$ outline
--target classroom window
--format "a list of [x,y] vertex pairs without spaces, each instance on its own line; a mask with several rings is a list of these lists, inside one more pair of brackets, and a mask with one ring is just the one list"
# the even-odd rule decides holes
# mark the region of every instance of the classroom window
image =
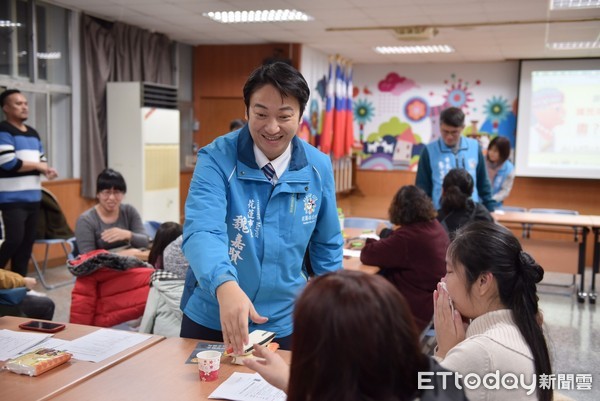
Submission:
[[[38,131],[50,164],[58,170],[61,178],[73,178],[73,139],[72,114],[73,116],[69,41],[71,26],[71,12],[60,7],[33,0],[1,0],[0,8],[0,91],[9,88],[19,89],[27,97],[29,105],[29,117],[26,123]],[[0,109],[0,119],[6,118]]]

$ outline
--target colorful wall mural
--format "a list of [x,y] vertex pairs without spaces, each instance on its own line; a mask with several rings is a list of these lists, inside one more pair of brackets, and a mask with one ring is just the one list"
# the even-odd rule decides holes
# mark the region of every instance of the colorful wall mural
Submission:
[[355,151],[362,169],[391,170],[415,170],[423,147],[428,143],[439,138],[439,114],[445,108],[451,106],[461,108],[466,115],[464,134],[478,139],[484,149],[494,135],[508,136],[514,148],[515,141],[518,65],[515,61],[505,63],[358,65],[354,66],[353,110],[355,130]]

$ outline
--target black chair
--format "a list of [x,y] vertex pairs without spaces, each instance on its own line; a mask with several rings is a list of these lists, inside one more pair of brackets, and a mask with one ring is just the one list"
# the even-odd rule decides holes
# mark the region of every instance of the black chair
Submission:
[[46,188],[42,188],[42,198],[38,223],[36,239],[33,245],[41,245],[45,246],[44,258],[41,264],[41,268],[32,251],[31,260],[42,284],[47,289],[52,289],[75,283],[75,278],[70,279],[56,284],[49,284],[46,280],[45,276],[49,258],[49,253],[51,246],[60,245],[64,253],[66,260],[73,259],[76,248],[74,233],[68,225],[64,215],[56,197]]

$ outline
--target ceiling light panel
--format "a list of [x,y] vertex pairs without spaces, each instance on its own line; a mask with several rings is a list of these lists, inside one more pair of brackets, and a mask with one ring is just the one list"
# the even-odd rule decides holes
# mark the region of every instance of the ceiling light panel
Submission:
[[241,11],[220,11],[203,13],[202,15],[215,21],[226,24],[239,23],[252,23],[275,22],[304,22],[313,20],[313,17],[295,9],[291,10],[287,9],[279,9],[277,10],[263,10]]
[[446,45],[416,45],[414,46],[379,46],[374,48],[375,52],[382,54],[419,54],[442,53],[452,53],[455,51],[453,47]]
[[579,9],[600,8],[600,0],[550,0],[550,10],[568,10]]
[[547,43],[547,48],[554,50],[576,50],[595,49],[600,48],[600,42],[596,41],[597,42],[588,41],[586,42],[555,42]]

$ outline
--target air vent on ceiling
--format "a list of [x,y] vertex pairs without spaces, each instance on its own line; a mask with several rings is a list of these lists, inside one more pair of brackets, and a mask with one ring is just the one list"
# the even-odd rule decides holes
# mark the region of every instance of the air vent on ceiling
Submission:
[[394,28],[394,32],[397,39],[407,41],[428,40],[432,38],[437,35],[438,31],[435,27],[425,27],[415,26],[413,27],[402,27]]
[[144,82],[141,87],[142,91],[142,103],[144,107],[151,107],[171,109],[178,109],[177,88],[178,87]]

